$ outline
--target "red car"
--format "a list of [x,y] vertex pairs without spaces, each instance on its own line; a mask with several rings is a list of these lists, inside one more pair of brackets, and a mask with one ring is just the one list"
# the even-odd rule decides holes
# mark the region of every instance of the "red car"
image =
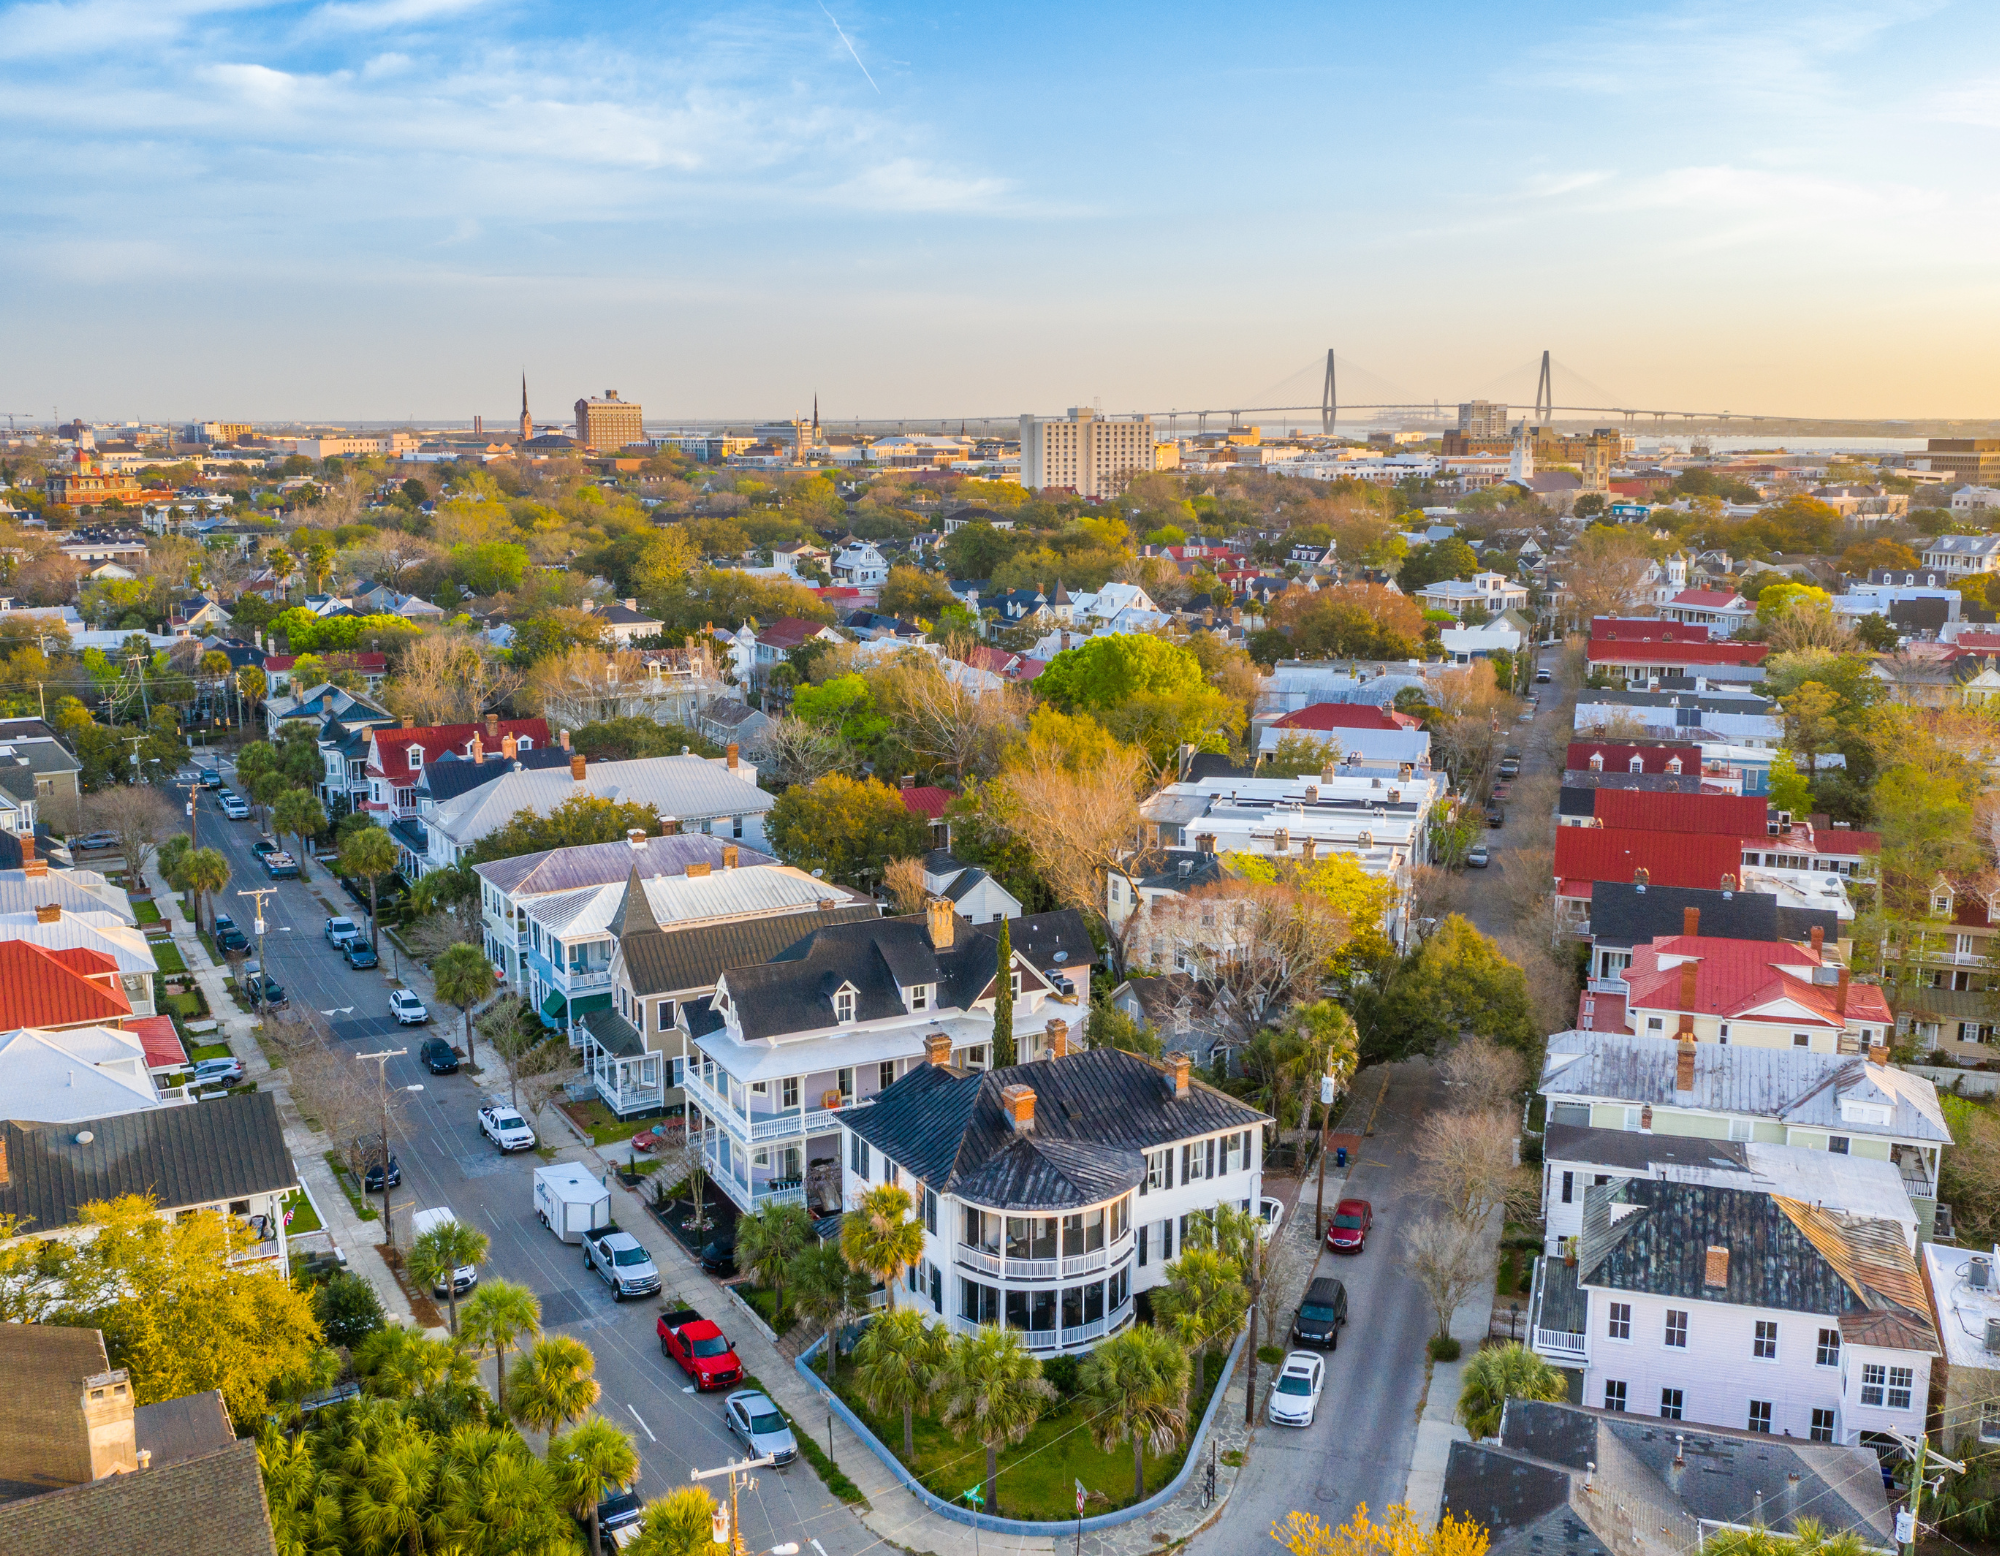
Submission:
[[1360,1252],[1364,1247],[1367,1233],[1372,1223],[1372,1204],[1365,1199],[1352,1198],[1341,1200],[1336,1207],[1326,1237],[1327,1246],[1335,1252]]

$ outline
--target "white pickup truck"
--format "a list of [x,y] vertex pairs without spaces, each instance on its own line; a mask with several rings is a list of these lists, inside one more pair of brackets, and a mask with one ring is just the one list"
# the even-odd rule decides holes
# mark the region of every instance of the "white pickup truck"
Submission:
[[662,1290],[660,1275],[648,1252],[631,1234],[613,1227],[586,1232],[582,1239],[585,1267],[596,1271],[612,1289],[615,1301],[622,1303],[626,1298],[658,1294]]
[[497,1100],[480,1107],[478,1115],[481,1132],[503,1153],[533,1149],[538,1142],[535,1133],[510,1103]]

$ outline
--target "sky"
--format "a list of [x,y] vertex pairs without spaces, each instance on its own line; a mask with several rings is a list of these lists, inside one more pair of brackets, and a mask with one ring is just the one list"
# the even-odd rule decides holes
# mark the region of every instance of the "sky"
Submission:
[[0,412],[113,418],[513,420],[524,369],[539,420],[607,387],[644,404],[649,419],[793,416],[935,418],[1317,402],[1326,349],[1340,354],[1343,399],[1531,398],[1540,352],[1554,353],[1558,403],[1847,416],[2000,416],[2000,8],[1989,3],[1402,5],[863,4],[543,4],[520,0],[0,0]]

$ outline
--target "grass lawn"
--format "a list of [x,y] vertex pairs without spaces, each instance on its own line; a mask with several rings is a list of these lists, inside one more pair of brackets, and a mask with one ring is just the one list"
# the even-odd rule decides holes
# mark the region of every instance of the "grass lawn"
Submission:
[[287,1224],[288,1236],[322,1229],[322,1224],[311,1203],[302,1190],[295,1189],[286,1198],[283,1204],[284,1211],[290,1218]]
[[[1132,1504],[1132,1449],[1127,1442],[1103,1452],[1089,1434],[1088,1413],[1080,1401],[1058,1400],[1022,1443],[1001,1449],[996,1505],[985,1510],[1012,1518],[1074,1521],[1076,1480],[1107,1500],[1090,1499],[1086,1514],[1109,1512]],[[915,1459],[906,1465],[933,1494],[953,1500],[984,1478],[984,1447],[975,1441],[955,1439],[938,1421],[920,1416],[914,1422]],[[849,1360],[836,1383],[836,1391],[885,1446],[900,1457],[903,1438],[900,1411],[877,1416],[853,1390],[853,1366]],[[1185,1456],[1185,1443],[1163,1456],[1145,1455],[1145,1484],[1147,1496],[1165,1486],[1178,1473]],[[1204,1396],[1189,1399],[1190,1435],[1215,1388],[1226,1353],[1218,1352],[1210,1356]]]
[[194,1063],[213,1058],[232,1058],[232,1051],[227,1042],[215,1042],[193,1049],[189,1056]]
[[136,920],[142,925],[162,922],[162,916],[158,908],[151,899],[138,899],[132,903]]
[[360,1219],[364,1221],[371,1221],[379,1218],[378,1214],[368,1202],[353,1174],[347,1168],[338,1151],[324,1152],[324,1158],[334,1173],[336,1180]]
[[564,1110],[574,1123],[588,1134],[593,1145],[600,1147],[628,1140],[636,1134],[665,1121],[659,1118],[643,1118],[621,1121],[599,1100],[593,1098],[589,1102],[564,1104]]
[[159,971],[164,974],[171,973],[184,973],[188,970],[185,961],[178,949],[171,939],[152,941],[151,948]]
[[765,1323],[780,1337],[786,1334],[797,1321],[796,1315],[790,1307],[786,1309],[783,1324],[774,1321],[775,1294],[771,1288],[747,1285],[739,1285],[732,1289],[753,1307]]

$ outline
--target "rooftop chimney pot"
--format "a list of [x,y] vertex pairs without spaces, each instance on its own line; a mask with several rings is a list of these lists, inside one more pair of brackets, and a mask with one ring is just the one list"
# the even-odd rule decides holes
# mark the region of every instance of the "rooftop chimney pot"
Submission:
[[1727,1288],[1729,1269],[1729,1250],[1726,1246],[1710,1245],[1705,1252],[1704,1287],[1718,1289]]
[[731,741],[726,748],[727,768],[731,771],[737,770],[739,766],[740,747],[739,743]]
[[739,846],[733,843],[727,843],[722,850],[722,861],[724,870],[733,870],[738,868],[740,856]]
[[570,771],[573,780],[580,783],[584,781],[586,769],[586,756],[580,752],[573,752],[570,757]]
[[[927,925],[930,942],[936,950],[948,950],[953,946],[955,935],[955,918],[953,906],[947,899],[940,897],[930,897],[926,902]],[[1002,975],[1007,969],[1000,969]]]
[[62,908],[58,905],[53,903],[38,906],[35,910],[38,924],[52,924],[60,922],[62,915]]
[[1168,1055],[1169,1072],[1173,1087],[1175,1101],[1184,1100],[1189,1096],[1191,1063],[1191,1055],[1182,1051]]
[[1000,1099],[1010,1127],[1014,1132],[1025,1134],[1033,1131],[1036,1095],[1032,1087],[1016,1083],[1001,1087]]
[[1047,1024],[1046,1033],[1049,1057],[1053,1059],[1059,1059],[1067,1056],[1069,1051],[1068,1038],[1068,1023],[1064,1018],[1051,1018]]
[[949,1067],[952,1059],[952,1042],[950,1036],[943,1032],[929,1032],[924,1040],[926,1062],[937,1067]]
[[633,827],[627,829],[626,838],[629,846],[635,849],[644,849],[647,845],[648,835],[643,827]]

